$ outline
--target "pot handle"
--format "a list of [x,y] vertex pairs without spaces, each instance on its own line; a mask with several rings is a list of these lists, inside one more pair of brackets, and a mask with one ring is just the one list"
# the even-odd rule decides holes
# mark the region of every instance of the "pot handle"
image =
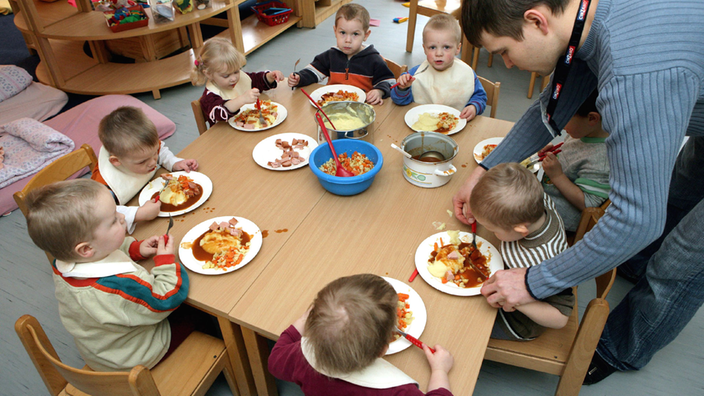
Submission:
[[448,168],[449,169],[443,170],[445,171],[437,169],[433,173],[438,176],[447,177],[452,175],[456,172],[457,168],[450,164]]

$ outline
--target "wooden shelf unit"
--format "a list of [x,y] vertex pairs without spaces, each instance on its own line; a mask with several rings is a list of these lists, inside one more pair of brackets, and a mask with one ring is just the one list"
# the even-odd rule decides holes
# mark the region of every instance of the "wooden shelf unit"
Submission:
[[302,18],[297,27],[314,28],[324,20],[335,13],[343,5],[353,1],[351,0],[301,0],[301,12]]
[[[160,89],[189,82],[195,55],[203,43],[200,27],[201,22],[223,12],[227,12],[227,20],[223,20],[226,30],[219,35],[229,39],[242,53],[249,53],[299,21],[298,0],[287,0],[296,11],[285,24],[270,26],[259,22],[254,15],[240,22],[237,5],[244,0],[213,0],[211,8],[194,11],[184,15],[177,12],[173,22],[157,23],[151,17],[151,9],[146,10],[150,17],[148,26],[116,33],[110,31],[101,12],[91,11],[90,0],[78,0],[76,9],[64,2],[46,3],[36,0],[18,0],[20,11],[14,18],[16,26],[28,39],[28,45],[39,53],[41,61],[37,69],[37,76],[41,82],[69,92],[89,95],[126,94],[151,91],[156,99],[160,98]],[[179,29],[184,37],[186,27],[191,39],[191,49],[171,57],[160,59],[157,46],[159,37]],[[140,47],[146,61],[132,64],[111,63],[106,43],[116,43],[120,40],[127,42],[126,47]],[[87,40],[94,58],[86,55],[83,50],[83,44]],[[139,54],[140,48],[128,48]]]

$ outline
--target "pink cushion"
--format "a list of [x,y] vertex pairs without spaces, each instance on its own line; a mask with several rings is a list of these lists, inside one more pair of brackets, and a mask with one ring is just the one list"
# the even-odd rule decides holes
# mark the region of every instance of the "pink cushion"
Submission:
[[[172,135],[176,128],[175,123],[143,102],[129,95],[106,95],[89,100],[45,122],[46,125],[64,134],[73,140],[77,149],[87,142],[97,154],[102,145],[98,137],[98,126],[101,119],[120,106],[129,106],[140,107],[156,126],[160,139],[164,139]],[[0,190],[0,215],[18,208],[11,195],[23,188],[31,180],[31,176],[20,180]],[[87,167],[84,171],[73,176],[77,177],[88,172]]]

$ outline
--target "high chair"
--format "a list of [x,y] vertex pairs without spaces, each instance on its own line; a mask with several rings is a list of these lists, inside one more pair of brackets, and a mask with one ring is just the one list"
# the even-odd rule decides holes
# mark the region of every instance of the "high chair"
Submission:
[[[596,297],[590,301],[580,323],[576,303],[567,325],[561,329],[548,329],[537,339],[527,342],[490,339],[485,355],[485,359],[511,365],[561,376],[555,394],[560,395],[578,395],[588,368],[609,314],[609,305],[606,299],[616,277],[616,268],[595,278],[596,286]],[[583,211],[580,223],[575,238],[575,242],[579,241],[597,222],[611,202],[607,201],[602,207],[588,208]],[[577,295],[576,286],[573,293]]]
[[207,131],[208,127],[204,116],[199,99],[198,99],[191,102],[191,105],[194,116],[199,133],[201,135]]
[[38,321],[30,315],[24,315],[15,322],[15,329],[43,381],[51,395],[72,395],[93,396],[112,395],[117,396],[204,395],[222,371],[234,396],[239,395],[235,383],[232,369],[225,345],[223,341],[205,334],[195,331],[168,357],[151,370],[140,365],[127,372],[94,372],[87,366],[79,369],[63,364]]
[[501,82],[494,83],[480,76],[477,76],[487,94],[487,105],[491,106],[490,117],[492,118],[496,118],[495,116],[497,111],[498,103]]
[[[92,172],[97,165],[98,161],[96,156],[90,145],[84,143],[80,148],[57,159],[36,174],[26,185],[22,190],[14,193],[13,198],[18,205],[22,213],[27,217],[27,211],[26,198],[30,191],[54,182],[66,180],[71,176],[88,166]],[[49,253],[45,252],[51,264],[55,260]]]
[[[437,14],[445,13],[453,15],[455,18],[460,19],[461,0],[410,0],[409,9],[409,14],[407,34],[406,52],[412,52],[413,48],[416,24],[418,14],[430,17]],[[474,47],[469,43],[464,35],[462,37],[461,58],[464,62],[471,66],[473,70],[476,70],[479,52],[479,48]]]
[[407,65],[400,65],[397,63],[389,59],[384,58],[386,59],[384,59],[388,67],[394,75],[394,78],[398,79],[402,74],[408,71],[408,69]]

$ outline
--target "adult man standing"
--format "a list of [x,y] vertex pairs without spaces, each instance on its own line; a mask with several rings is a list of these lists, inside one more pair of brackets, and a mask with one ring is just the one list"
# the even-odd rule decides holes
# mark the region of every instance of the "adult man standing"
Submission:
[[[646,365],[653,355],[675,338],[704,302],[704,97],[704,5],[701,1],[625,0],[463,0],[462,26],[469,42],[501,55],[508,67],[514,66],[547,75],[555,70],[550,86],[522,117],[495,151],[474,171],[453,199],[456,216],[466,224],[474,221],[468,204],[472,189],[485,170],[503,162],[520,161],[541,148],[559,132],[594,88],[599,90],[597,105],[609,137],[606,141],[611,173],[611,206],[593,230],[575,246],[536,267],[497,272],[481,290],[491,305],[511,312],[515,306],[546,297],[612,269],[654,243],[628,265],[638,282],[610,315],[584,383],[595,383],[617,370],[636,370]],[[678,157],[678,151],[685,135],[691,136]]]

